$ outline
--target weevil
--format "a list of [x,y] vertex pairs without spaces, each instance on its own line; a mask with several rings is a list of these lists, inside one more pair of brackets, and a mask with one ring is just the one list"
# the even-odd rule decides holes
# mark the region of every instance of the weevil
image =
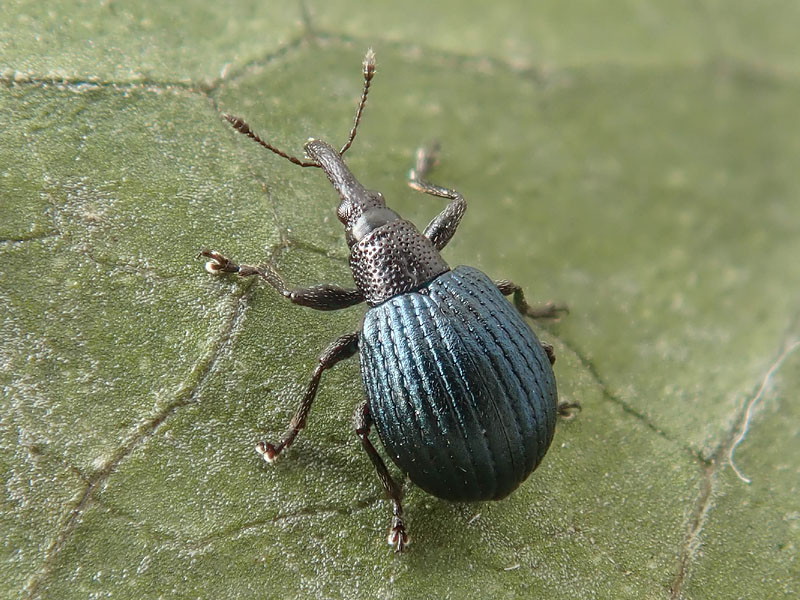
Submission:
[[[355,139],[375,70],[375,56],[369,49],[363,63],[363,90],[347,141],[339,151],[322,140],[311,139],[304,145],[306,159],[296,158],[260,138],[241,117],[224,114],[234,129],[297,166],[321,168],[341,199],[335,214],[344,226],[355,288],[326,284],[291,289],[271,265],[240,265],[216,251],[202,250],[209,273],[259,277],[293,303],[322,311],[343,309],[364,302],[369,305],[359,330],[339,337],[323,351],[285,434],[277,443],[258,441],[256,451],[270,463],[291,445],[306,424],[323,373],[341,361],[358,354],[366,399],[354,413],[354,429],[393,506],[388,542],[399,552],[409,544],[402,503],[403,491],[369,438],[373,426],[391,460],[412,482],[430,494],[453,502],[503,499],[523,482],[542,460],[553,438],[557,414],[573,405],[558,405],[552,345],[541,343],[522,317],[555,318],[566,308],[550,303],[534,308],[527,303],[521,287],[507,280],[493,281],[477,269],[463,265],[451,269],[440,254],[454,234],[466,210],[466,201],[458,191],[430,183],[426,177],[436,161],[436,149],[419,149],[407,183],[418,191],[450,201],[422,232],[387,206],[381,192],[365,189],[342,159]],[[513,296],[514,307],[505,297]]]

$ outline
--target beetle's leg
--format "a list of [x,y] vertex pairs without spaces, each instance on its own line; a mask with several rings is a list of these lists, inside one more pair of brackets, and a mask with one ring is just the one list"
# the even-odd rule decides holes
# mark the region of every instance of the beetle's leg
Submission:
[[568,420],[574,418],[576,415],[576,413],[582,410],[581,404],[577,402],[560,402],[557,407],[557,412],[559,416]]
[[550,364],[552,365],[556,362],[556,357],[553,345],[544,342],[540,342],[541,345],[548,357]]
[[342,360],[353,356],[358,350],[359,332],[354,332],[342,336],[329,345],[327,349],[320,355],[318,364],[314,370],[303,397],[294,415],[282,440],[276,444],[260,441],[256,445],[256,451],[268,462],[273,462],[282,451],[290,446],[300,431],[305,427],[307,418],[316,395],[319,383],[323,372]]
[[425,180],[428,173],[437,161],[438,146],[435,144],[428,148],[421,148],[417,150],[415,167],[410,171],[408,185],[417,191],[452,200],[447,207],[428,224],[423,234],[432,241],[435,247],[441,251],[453,236],[466,209],[466,201],[460,193],[454,190],[435,185]]
[[539,306],[530,306],[526,300],[522,288],[516,284],[508,280],[500,280],[495,282],[495,284],[504,296],[513,295],[514,304],[520,313],[526,316],[536,319],[540,318],[553,319],[558,318],[561,313],[568,313],[568,309],[566,305],[549,302]]
[[374,466],[383,487],[392,502],[393,512],[393,518],[387,542],[394,547],[396,552],[402,552],[409,543],[409,538],[406,532],[403,516],[402,497],[402,491],[400,487],[391,476],[382,459],[368,437],[373,420],[366,402],[357,409],[354,416],[355,431]]
[[212,274],[226,273],[237,274],[241,277],[258,276],[265,281],[293,303],[322,311],[342,309],[363,302],[364,298],[360,291],[329,284],[316,285],[306,288],[288,289],[281,277],[273,267],[267,264],[258,266],[240,265],[234,262],[215,251],[203,250],[198,254],[210,259],[206,264],[206,270]]

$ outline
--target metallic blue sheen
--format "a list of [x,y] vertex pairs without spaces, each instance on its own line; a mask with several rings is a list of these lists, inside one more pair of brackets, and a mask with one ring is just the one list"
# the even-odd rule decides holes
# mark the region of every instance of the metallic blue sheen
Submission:
[[453,501],[471,501],[503,498],[515,489],[537,467],[552,441],[556,421],[557,399],[556,383],[548,356],[524,319],[485,274],[471,267],[460,266],[437,277],[420,290],[398,295],[370,309],[365,316],[360,339],[360,361],[370,412],[384,447],[395,463],[417,485],[437,497]]

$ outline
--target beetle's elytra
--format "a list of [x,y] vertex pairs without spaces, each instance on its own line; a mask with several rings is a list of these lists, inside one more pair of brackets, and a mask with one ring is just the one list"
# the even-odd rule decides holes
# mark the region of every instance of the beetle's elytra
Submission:
[[[269,463],[290,446],[305,425],[323,372],[341,360],[359,353],[366,400],[355,413],[355,431],[374,466],[394,509],[388,541],[399,552],[408,544],[402,505],[402,491],[368,437],[373,424],[389,457],[412,482],[437,497],[453,501],[500,499],[511,493],[539,464],[552,441],[559,406],[552,364],[555,359],[552,347],[539,341],[521,315],[537,318],[555,318],[564,308],[549,304],[537,309],[527,305],[520,287],[506,280],[494,282],[475,268],[460,266],[452,270],[439,254],[454,234],[467,206],[459,192],[429,183],[425,178],[434,162],[434,151],[419,150],[408,184],[416,190],[451,201],[421,234],[415,226],[387,207],[381,194],[362,187],[342,159],[355,138],[375,69],[374,54],[369,49],[363,62],[364,88],[347,142],[339,151],[323,141],[312,139],[305,144],[306,160],[296,158],[263,141],[241,118],[224,115],[233,127],[267,149],[300,166],[321,168],[341,198],[336,214],[345,228],[355,289],[326,284],[290,290],[272,266],[239,265],[215,251],[202,250],[208,272],[260,277],[293,303],[319,310],[337,310],[363,302],[369,306],[360,331],[342,335],[323,352],[286,433],[278,443],[259,442],[255,448]],[[514,307],[503,296],[513,295]]]

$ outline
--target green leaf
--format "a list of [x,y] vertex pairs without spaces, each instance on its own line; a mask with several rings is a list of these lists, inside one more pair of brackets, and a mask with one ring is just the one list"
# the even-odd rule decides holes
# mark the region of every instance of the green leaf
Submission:
[[[3,142],[0,148],[0,390],[0,455],[4,486],[0,504],[0,596],[26,598],[285,597],[516,598],[784,598],[798,594],[800,409],[792,397],[800,384],[800,352],[776,360],[800,334],[800,179],[798,9],[794,2],[612,2],[405,3],[389,6],[330,0],[324,3],[6,3],[0,29],[0,65]],[[360,92],[360,60],[369,45],[377,50],[378,70],[349,164],[367,187],[381,190],[397,211],[422,226],[444,205],[405,186],[415,147],[436,138],[442,142],[441,163],[431,178],[462,191],[470,207],[444,257],[522,284],[531,300],[566,300],[572,311],[559,322],[533,325],[556,349],[560,398],[584,406],[575,419],[562,421],[544,464],[516,493],[499,503],[446,504],[407,484],[405,504],[413,545],[396,557],[385,543],[391,508],[352,430],[351,415],[364,396],[355,360],[325,374],[308,426],[282,462],[269,467],[253,451],[254,441],[281,436],[318,356],[331,339],[358,328],[363,307],[327,314],[292,306],[264,285],[208,275],[194,255],[211,247],[244,262],[272,261],[292,285],[350,281],[346,246],[335,214],[336,196],[321,173],[282,161],[233,131],[220,114],[237,113],[277,146],[299,155],[308,136],[343,142]],[[737,465],[753,482],[740,481],[727,456],[763,383],[747,436],[736,450]]]

